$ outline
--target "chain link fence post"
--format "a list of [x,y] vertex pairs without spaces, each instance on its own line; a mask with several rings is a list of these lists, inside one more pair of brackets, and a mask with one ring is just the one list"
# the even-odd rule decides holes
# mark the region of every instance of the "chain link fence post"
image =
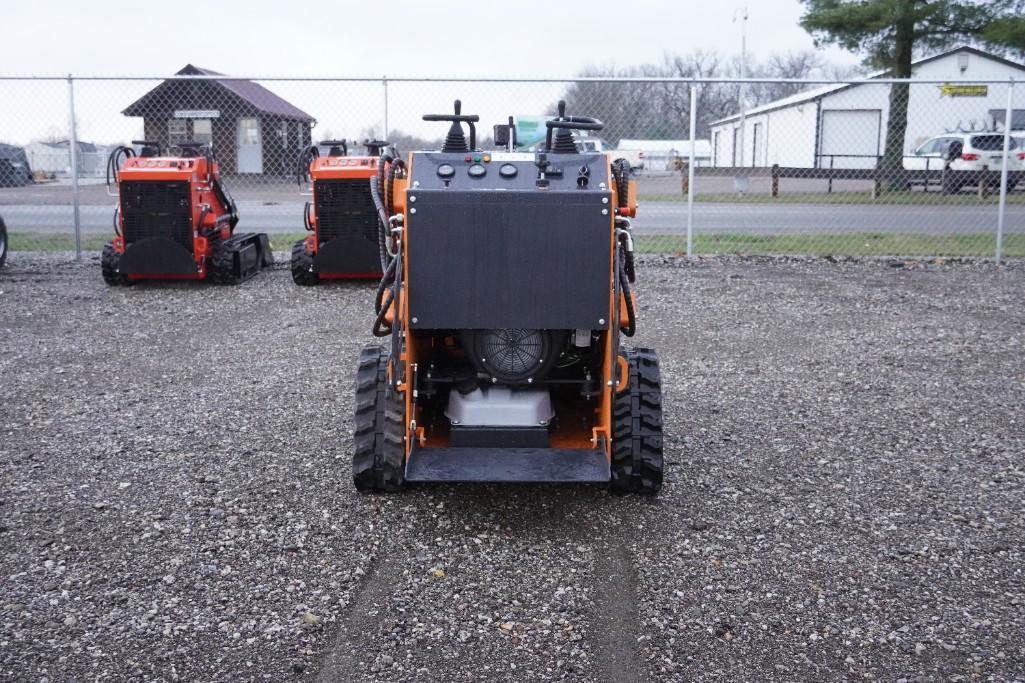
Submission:
[[[952,71],[952,80],[928,79],[908,83],[909,112],[899,144],[886,157],[888,90],[898,79],[747,79],[743,136],[736,101],[739,79],[709,77],[533,79],[409,79],[386,76],[344,79],[234,77],[205,74],[112,78],[66,75],[49,78],[0,77],[0,100],[24,103],[0,124],[0,207],[16,249],[72,252],[80,259],[112,228],[103,188],[105,162],[113,149],[149,131],[164,147],[190,141],[215,145],[248,226],[267,226],[290,239],[304,237],[304,201],[292,196],[296,152],[312,142],[314,121],[325,138],[354,140],[372,136],[390,139],[405,151],[438,148],[444,132],[420,120],[425,111],[446,111],[455,94],[479,105],[483,119],[505,120],[511,108],[521,121],[521,147],[531,147],[552,102],[567,98],[573,111],[591,114],[606,122],[608,145],[634,165],[638,201],[644,206],[633,226],[644,250],[690,258],[713,253],[845,255],[891,257],[970,257],[1000,260],[1025,257],[1025,134],[1018,129],[1022,92],[1010,78],[965,80]],[[750,189],[737,197],[736,176],[751,178]],[[606,142],[580,135],[579,144],[589,150]],[[816,104],[818,97],[834,98],[829,106]],[[1007,147],[1006,172],[998,165]]]
[[999,200],[995,255],[995,262],[1000,265],[1003,254],[1003,245],[1005,224],[1010,158],[1010,145],[1013,109],[1014,80],[1012,78],[1007,87],[1008,93],[1004,121],[1003,149],[1000,179],[1000,195]]
[[81,261],[82,252],[81,241],[79,174],[79,153],[77,139],[77,126],[74,99],[74,83],[72,75],[68,74],[67,80],[68,88],[69,118],[69,147],[71,171],[75,245],[75,255],[76,261]]
[[690,87],[689,102],[689,151],[688,168],[687,219],[687,233],[686,254],[688,259],[693,258],[693,215],[694,193],[694,168],[696,157],[696,121],[697,87],[693,82]]
[[383,93],[384,118],[383,123],[383,133],[382,140],[389,140],[389,99],[388,80],[386,75],[382,77]]

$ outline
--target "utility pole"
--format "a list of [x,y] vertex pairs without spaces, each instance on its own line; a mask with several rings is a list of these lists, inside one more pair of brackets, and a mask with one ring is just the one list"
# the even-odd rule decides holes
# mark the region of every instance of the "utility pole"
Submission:
[[[735,156],[739,161],[738,166],[745,166],[744,153],[746,106],[746,83],[740,82],[738,101],[740,112],[738,138],[739,151],[735,150]],[[746,30],[748,15],[748,7],[738,7],[734,12],[733,23],[737,22],[739,16],[741,23],[741,50],[740,79],[747,78]]]

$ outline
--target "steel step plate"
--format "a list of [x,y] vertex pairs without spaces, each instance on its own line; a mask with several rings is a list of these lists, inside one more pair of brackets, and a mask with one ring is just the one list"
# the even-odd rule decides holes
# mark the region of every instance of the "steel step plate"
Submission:
[[455,447],[451,448],[414,448],[406,465],[406,480],[412,482],[554,482],[604,483],[610,480],[609,464],[604,449],[501,448],[484,448]]

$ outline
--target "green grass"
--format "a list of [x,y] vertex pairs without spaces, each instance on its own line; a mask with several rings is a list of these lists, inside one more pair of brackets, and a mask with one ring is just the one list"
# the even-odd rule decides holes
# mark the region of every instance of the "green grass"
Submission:
[[[783,188],[775,199],[767,193],[749,193],[741,197],[734,193],[695,194],[695,202],[714,203],[814,204],[833,204],[920,205],[951,205],[962,206],[983,205],[988,206],[999,203],[999,195],[994,193],[983,199],[973,192],[964,192],[946,196],[938,191],[922,192],[898,192],[884,193],[878,198],[873,198],[871,192],[801,192],[787,193]],[[648,194],[637,197],[640,204],[646,201],[673,202],[687,202],[686,194]],[[1008,204],[1025,204],[1025,193],[1009,193],[1007,198]]]
[[[49,252],[74,251],[74,234],[15,232],[9,232],[9,247],[11,251],[30,251]],[[290,250],[295,241],[305,237],[306,233],[283,233],[270,235],[272,246],[275,250]],[[104,245],[111,240],[111,236],[106,234],[87,234],[82,236],[82,250],[87,251],[100,251]]]
[[[915,234],[851,233],[841,234],[816,233],[810,234],[769,235],[747,234],[695,234],[693,248],[694,254],[736,253],[748,255],[798,255],[949,257],[993,257],[995,249],[995,237],[992,233],[953,235]],[[683,254],[686,250],[686,237],[674,235],[639,235],[634,238],[636,250],[641,253],[668,253]],[[1004,235],[1004,255],[1008,257],[1025,257],[1025,234]]]
[[[737,253],[748,255],[823,255],[939,257],[992,257],[995,249],[995,237],[991,232],[959,235],[859,233],[833,233],[824,232],[778,235],[742,234],[736,233],[714,234],[699,233],[694,235],[694,254]],[[45,252],[70,251],[74,249],[73,235],[67,234],[44,234],[13,232],[9,234],[11,251],[38,251]],[[685,253],[686,241],[683,235],[638,235],[634,238],[636,250],[641,253]],[[1004,254],[1009,257],[1025,257],[1025,234],[1005,235]],[[294,242],[304,237],[305,232],[271,235],[272,248],[279,251],[288,251]],[[82,248],[87,251],[99,251],[110,238],[105,235],[85,235]]]

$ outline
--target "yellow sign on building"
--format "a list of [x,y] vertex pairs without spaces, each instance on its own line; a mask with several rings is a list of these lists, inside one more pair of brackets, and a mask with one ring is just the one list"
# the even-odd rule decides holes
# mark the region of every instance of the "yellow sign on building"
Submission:
[[939,85],[941,96],[958,97],[986,97],[988,94],[988,86],[984,84],[975,85],[973,84],[948,84]]

